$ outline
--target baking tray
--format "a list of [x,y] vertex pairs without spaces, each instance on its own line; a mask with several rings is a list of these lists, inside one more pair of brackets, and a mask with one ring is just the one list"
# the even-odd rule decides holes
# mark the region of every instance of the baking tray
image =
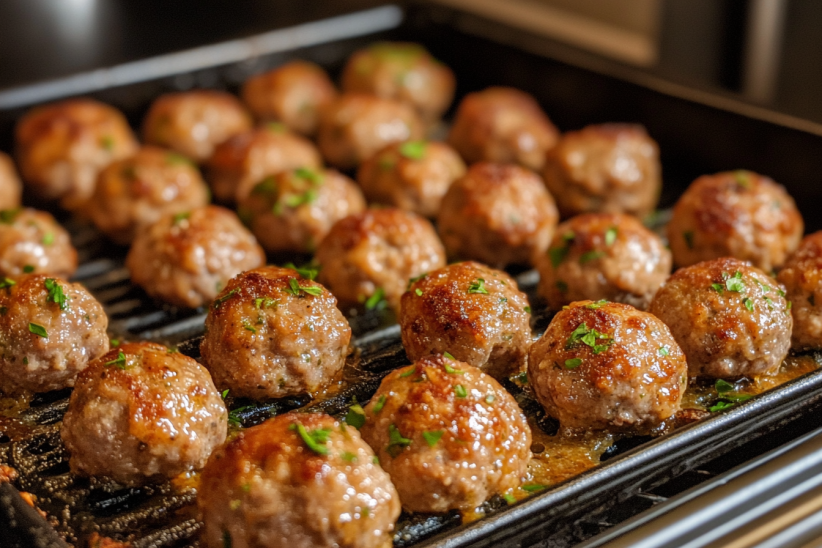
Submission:
[[[131,67],[41,85],[41,96],[10,89],[0,93],[0,105],[10,106],[0,111],[0,146],[8,148],[13,123],[27,107],[43,98],[46,89],[50,100],[82,92],[122,108],[136,128],[150,100],[165,91],[203,86],[234,90],[248,76],[291,58],[310,58],[337,74],[349,53],[377,39],[419,40],[457,72],[458,95],[496,83],[519,87],[534,94],[561,129],[573,129],[589,123],[620,121],[643,123],[661,146],[664,178],[663,207],[672,203],[690,181],[700,174],[743,167],[771,175],[795,196],[810,229],[821,228],[815,213],[822,189],[817,183],[822,169],[822,128],[725,97],[674,86],[618,64],[606,62],[522,31],[506,28],[470,14],[434,4],[418,3],[402,5],[392,4],[337,19],[269,33],[252,48],[214,46],[173,58],[197,61],[192,66],[174,65],[176,73],[156,74],[162,59],[136,66],[153,67],[146,75]],[[558,527],[588,513],[596,512],[681,474],[765,434],[815,412],[822,404],[822,373],[817,370],[732,409],[654,440],[628,439],[617,444],[602,465],[511,506],[492,500],[489,516],[464,526],[457,515],[403,517],[395,543],[399,546],[530,546]],[[195,542],[199,523],[187,512],[194,495],[161,486],[124,491],[94,480],[78,484],[68,474],[56,429],[66,405],[66,393],[40,395],[25,416],[40,432],[22,444],[0,439],[0,461],[21,465],[18,486],[35,493],[59,520],[59,506],[84,506],[96,528],[111,535],[125,529],[141,531],[134,547],[185,545]],[[112,319],[112,329],[129,338],[149,338],[180,345],[180,350],[196,356],[202,313],[157,306],[129,283],[121,262],[125,250],[108,244],[94,230],[74,221],[67,221],[84,263],[76,276],[101,299]],[[314,407],[333,414],[343,413],[355,394],[361,402],[369,398],[386,372],[407,362],[390,317],[379,314],[354,318],[355,341],[362,355],[363,382]],[[254,424],[273,414],[306,405],[305,399],[293,398],[245,409],[239,416],[245,425]],[[523,287],[534,289],[533,272],[518,277]],[[549,319],[539,316],[537,330]],[[207,64],[210,54],[219,62]],[[233,409],[245,403],[230,402]]]

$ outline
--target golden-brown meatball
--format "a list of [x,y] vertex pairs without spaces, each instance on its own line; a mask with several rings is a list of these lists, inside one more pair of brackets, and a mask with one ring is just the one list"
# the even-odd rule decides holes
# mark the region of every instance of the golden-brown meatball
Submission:
[[621,214],[600,214],[594,213],[576,216],[558,226],[548,251],[537,256],[536,265],[540,275],[539,294],[546,299],[554,311],[574,301],[603,299],[629,304],[643,310],[647,309],[654,295],[671,273],[671,253],[666,248],[660,237],[649,230],[635,217]]
[[36,108],[24,115],[17,124],[15,132],[16,154],[24,181],[40,197],[51,200],[59,198],[62,208],[76,209],[84,204],[93,192],[99,172],[111,162],[132,155],[138,149],[138,143],[124,116],[113,107],[88,99],[73,99]]
[[344,367],[352,331],[336,304],[336,298],[320,284],[302,278],[293,270],[275,267],[264,267],[241,273],[230,281],[209,309],[205,324],[206,332],[200,347],[203,360],[211,372],[218,387],[230,389],[232,395],[257,399],[275,398],[314,392],[331,383]]
[[558,213],[553,199],[538,176],[531,171],[512,164],[496,164],[483,162],[470,166],[466,174],[452,184],[442,201],[437,220],[442,240],[450,256],[476,260],[497,267],[502,267],[511,264],[527,264],[537,255],[547,249],[558,220]]
[[362,163],[357,174],[357,179],[369,201],[388,205],[415,212],[432,219],[437,215],[443,197],[452,183],[466,173],[466,167],[459,155],[446,143],[419,141],[409,141],[390,145]]
[[217,147],[207,166],[207,177],[217,200],[227,203],[232,203],[243,200],[255,185],[268,176],[304,167],[314,169],[322,167],[322,160],[318,151],[310,141],[286,129],[282,124],[272,123],[257,129],[237,135]]
[[317,249],[316,260],[321,266],[319,281],[331,290],[343,307],[355,306],[378,294],[383,296],[390,306],[397,310],[409,279],[445,265],[445,252],[430,222],[416,214],[396,209],[387,208],[366,211],[360,214],[349,216],[335,223]]
[[213,450],[226,439],[228,420],[227,410],[207,371],[193,359],[156,343],[124,343],[93,361],[78,377],[61,429],[61,436],[71,456],[69,463],[74,474],[94,476],[107,476],[124,485],[137,485],[156,480],[172,478],[182,473],[202,468]]
[[822,348],[822,232],[817,232],[804,238],[795,253],[791,255],[778,275],[777,280],[785,286],[788,300],[792,303],[791,312],[793,318],[792,339],[792,348],[799,351],[818,349]]
[[73,275],[77,267],[77,252],[71,242],[69,234],[49,213],[28,208],[0,211],[0,275],[15,276],[25,273],[45,273],[68,278]]
[[9,156],[0,151],[0,210],[4,210],[18,208],[21,203],[22,184],[19,179],[13,162]]
[[782,187],[766,177],[747,171],[742,170],[702,176],[695,180],[676,203],[667,233],[676,266],[687,266],[703,261],[728,256],[752,262],[756,266],[766,271],[778,268],[798,246],[803,234],[804,224],[793,200]]
[[399,497],[388,476],[376,461],[373,451],[362,439],[356,429],[323,414],[288,413],[277,417],[244,431],[212,455],[202,475],[197,501],[204,521],[204,539],[208,548],[224,548],[228,546],[255,548],[286,546],[290,548],[391,548],[394,525],[400,513]]
[[349,93],[341,96],[325,108],[321,114],[317,140],[319,148],[327,162],[341,169],[352,169],[389,144],[411,140],[420,139],[423,135],[423,124],[414,109],[406,103],[365,94]]
[[664,323],[652,315],[621,303],[582,301],[573,303],[557,313],[542,336],[531,348],[528,361],[528,378],[537,398],[549,415],[559,420],[562,427],[570,430],[593,429],[626,430],[638,433],[648,433],[678,411],[688,383],[688,366],[684,355]]
[[86,209],[95,225],[113,240],[121,244],[130,244],[139,228],[155,223],[163,215],[179,213],[207,205],[209,201],[209,191],[196,166],[188,159],[176,153],[150,146],[142,147],[133,157],[111,163],[100,175],[95,191]]
[[309,136],[316,134],[319,119],[319,112],[337,97],[337,92],[326,72],[316,64],[301,59],[287,63],[265,73],[254,76],[244,83],[241,94],[244,101],[254,115],[260,120],[281,122],[294,131]]
[[241,102],[231,94],[213,90],[196,90],[192,91],[170,93],[159,96],[151,105],[143,123],[143,136],[146,143],[172,149],[199,162],[204,162],[212,155],[216,146],[233,136],[251,129],[253,120]]
[[722,258],[703,262],[676,271],[657,293],[648,310],[667,324],[687,358],[691,376],[730,378],[775,374],[790,348],[792,324],[789,301],[785,298],[784,287],[762,271],[746,262],[731,258]]
[[627,213],[642,217],[653,211],[657,204],[662,186],[658,144],[648,136],[643,126],[622,124],[589,125],[581,130],[565,133],[547,154],[543,172],[547,188],[557,199],[557,204],[563,217],[569,217],[584,212]]
[[386,377],[365,409],[366,421],[361,430],[363,438],[374,449],[397,489],[404,509],[414,512],[442,512],[453,509],[471,511],[491,497],[517,487],[526,475],[530,457],[531,433],[526,419],[513,397],[492,378],[466,363],[439,355],[423,358],[412,365],[392,372]]
[[559,132],[531,95],[517,89],[505,87],[491,87],[482,91],[468,94],[458,107],[448,141],[469,164],[482,161],[505,163],[516,163],[536,171],[542,170],[546,152],[555,145],[559,137]]
[[265,254],[253,236],[241,223],[233,212],[218,206],[208,206],[187,212],[164,216],[158,221],[138,233],[126,258],[126,265],[130,272],[132,281],[143,288],[151,296],[174,305],[193,308],[199,307],[213,300],[229,280],[243,271],[258,267],[265,263]]
[[334,170],[315,170],[307,168],[300,168],[293,171],[283,172],[275,176],[269,176],[256,185],[246,197],[240,200],[239,213],[244,222],[251,228],[261,245],[269,252],[293,252],[302,253],[313,252],[328,232],[333,224],[344,217],[364,211],[366,206],[365,200],[356,184],[347,177]]
[[73,386],[78,373],[87,367],[90,361],[105,353],[109,347],[107,332],[108,320],[101,304],[82,286],[44,275],[32,275],[0,279],[0,370],[1,384],[19,387],[36,392],[44,392]]
[[424,120],[431,122],[439,118],[447,109],[453,100],[455,81],[453,73],[449,68],[432,57],[424,47],[416,43],[390,42],[379,42],[356,52],[350,57],[342,73],[341,84],[344,92],[357,92],[374,94],[380,97],[402,100],[414,106]]
[[449,353],[459,360],[470,364],[499,379],[521,372],[525,366],[527,353],[532,341],[530,325],[530,308],[527,296],[519,290],[514,279],[504,273],[473,262],[464,262],[450,265],[427,274],[411,283],[403,296],[399,318],[403,344],[409,359],[416,360],[428,355]]

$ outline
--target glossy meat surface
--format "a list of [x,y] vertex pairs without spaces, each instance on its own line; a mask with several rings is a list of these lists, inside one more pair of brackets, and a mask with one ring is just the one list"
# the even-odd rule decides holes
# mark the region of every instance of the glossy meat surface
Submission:
[[792,348],[799,351],[818,349],[822,348],[822,232],[816,232],[804,238],[795,253],[790,256],[776,278],[785,287],[787,299],[792,303],[791,312],[793,318],[792,339]]
[[0,152],[0,210],[12,209],[20,206],[21,202],[22,184],[19,178],[14,164],[11,158],[3,152]]
[[43,273],[69,278],[77,268],[77,252],[71,242],[69,234],[49,213],[28,208],[0,211],[0,275],[17,276],[26,273]]

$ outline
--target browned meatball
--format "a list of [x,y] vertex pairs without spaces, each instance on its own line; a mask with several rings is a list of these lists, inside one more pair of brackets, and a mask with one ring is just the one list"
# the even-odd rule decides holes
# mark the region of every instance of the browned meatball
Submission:
[[400,300],[409,279],[445,265],[445,252],[430,222],[415,214],[396,209],[387,208],[366,211],[360,214],[349,216],[337,222],[319,246],[315,258],[322,267],[318,279],[330,289],[344,307],[355,306],[380,293],[394,310],[399,308]]
[[113,107],[88,99],[72,99],[34,109],[21,118],[16,127],[16,154],[23,178],[28,186],[44,199],[59,199],[63,208],[75,209],[83,205],[93,192],[99,171],[113,161],[127,157],[136,152],[138,143],[124,116]]
[[261,399],[315,392],[332,382],[344,367],[352,331],[336,304],[336,298],[320,284],[303,278],[293,270],[275,267],[264,267],[243,273],[231,280],[209,309],[205,324],[206,332],[200,347],[203,360],[211,372],[219,388],[229,388],[233,395]]
[[70,240],[69,234],[49,213],[28,208],[0,211],[0,275],[14,276],[26,273],[44,273],[69,278],[77,269],[77,253]]
[[784,287],[759,269],[745,262],[730,258],[722,258],[696,264],[676,271],[654,297],[649,311],[667,324],[687,358],[691,376],[729,378],[775,374],[790,348],[792,324],[789,301],[785,298]]
[[482,91],[468,94],[458,107],[448,141],[469,164],[482,161],[505,163],[517,163],[536,171],[541,170],[545,160],[545,153],[555,145],[559,137],[559,132],[531,95],[517,89],[505,87],[491,87]]
[[258,129],[237,135],[216,148],[215,152],[208,163],[207,177],[217,199],[226,203],[233,203],[246,197],[253,187],[263,179],[268,176],[303,167],[315,169],[322,167],[322,160],[318,151],[310,141],[289,131],[281,124],[269,124]]
[[146,143],[169,148],[200,162],[207,160],[213,153],[216,146],[233,136],[252,129],[252,119],[241,102],[231,94],[213,90],[196,90],[192,91],[163,94],[153,102],[143,122],[143,136]]
[[822,348],[822,232],[817,232],[805,237],[794,254],[790,256],[784,267],[778,274],[777,280],[785,286],[788,300],[792,303],[791,312],[793,320],[792,337],[792,348],[799,351]]
[[334,170],[317,171],[307,168],[300,168],[293,171],[283,172],[275,176],[269,176],[256,185],[246,197],[239,201],[239,215],[252,230],[260,243],[268,252],[313,252],[335,222],[349,215],[360,213],[366,208],[365,200],[356,184],[347,177]]
[[452,184],[442,201],[438,217],[438,227],[444,244],[450,256],[475,260],[499,267],[511,264],[528,264],[534,257],[547,249],[558,220],[558,214],[554,201],[545,188],[539,177],[529,170],[510,164],[482,163],[471,165],[466,174]]
[[465,363],[438,355],[425,357],[412,365],[392,372],[386,377],[365,409],[366,421],[361,431],[363,437],[375,451],[398,490],[403,507],[411,512],[442,512],[453,509],[471,511],[494,495],[516,488],[526,475],[530,457],[531,433],[526,419],[513,397],[491,377]]
[[118,243],[127,244],[133,240],[138,229],[154,223],[164,215],[179,213],[207,205],[209,201],[209,192],[196,166],[183,156],[151,146],[141,148],[137,154],[127,159],[113,162],[101,173],[94,193],[89,202],[87,210],[92,220],[101,231]]
[[589,125],[581,130],[565,133],[547,154],[543,173],[547,188],[556,197],[560,212],[565,217],[586,212],[625,213],[643,216],[653,211],[657,204],[662,186],[658,144],[648,136],[643,126],[622,124]]
[[243,86],[241,95],[245,103],[256,117],[261,120],[281,122],[294,131],[310,136],[316,133],[320,111],[337,97],[337,92],[326,72],[316,64],[302,60],[296,60],[248,79]]
[[215,452],[203,472],[198,495],[198,504],[205,524],[204,539],[209,548],[224,548],[229,545],[256,548],[286,546],[293,548],[390,548],[395,521],[400,513],[399,497],[387,474],[380,468],[371,449],[362,439],[356,429],[323,414],[288,413],[242,432],[229,443]]
[[524,369],[527,355],[532,339],[530,324],[530,308],[527,296],[519,290],[514,279],[504,273],[473,262],[464,262],[450,265],[427,274],[409,284],[408,291],[403,295],[399,317],[403,344],[409,359],[416,360],[428,355],[449,353],[459,360],[470,364],[499,379],[518,373]]
[[382,97],[402,100],[414,106],[424,120],[433,121],[440,117],[450,105],[454,97],[455,81],[453,73],[449,68],[432,57],[424,47],[416,43],[390,42],[379,42],[356,52],[350,57],[343,71],[341,82],[344,92],[356,92],[369,93]]
[[73,386],[78,373],[87,367],[90,361],[105,353],[109,347],[107,332],[108,320],[101,304],[82,286],[44,275],[32,275],[0,279],[0,369],[1,385],[19,387],[36,392],[44,392]]
[[657,235],[649,230],[635,217],[621,214],[584,214],[573,218],[559,225],[548,251],[537,256],[536,265],[540,275],[539,294],[546,299],[553,310],[575,301],[605,299],[629,304],[643,310],[647,309],[654,295],[671,273],[671,254]]
[[207,371],[193,359],[156,343],[125,343],[93,361],[78,377],[61,429],[61,437],[71,456],[69,464],[76,475],[107,476],[124,485],[135,485],[176,476],[184,472],[202,468],[213,450],[226,439],[228,420],[227,410]]
[[778,268],[798,246],[804,230],[803,220],[793,200],[782,187],[766,177],[742,170],[703,176],[696,179],[679,199],[673,210],[673,215],[667,229],[675,265],[686,266],[702,261],[728,256],[752,262],[756,266],[766,271]]
[[419,139],[423,136],[423,125],[419,117],[412,107],[402,102],[359,93],[348,93],[341,96],[325,108],[321,114],[318,135],[318,146],[324,157],[329,163],[341,169],[349,169],[354,168],[388,144],[410,140]]
[[145,289],[149,295],[175,305],[196,308],[213,300],[228,281],[240,272],[263,265],[266,255],[253,236],[241,223],[233,212],[217,206],[208,206],[187,212],[164,216],[158,221],[138,233],[126,258],[126,265],[130,272],[132,281]]
[[466,167],[459,155],[445,143],[418,141],[410,141],[390,145],[361,164],[356,177],[369,201],[393,206],[418,213],[429,218],[435,217],[439,210],[442,199],[450,186],[455,180],[465,174]]
[[688,367],[685,356],[666,325],[653,315],[620,303],[582,301],[574,303],[557,313],[542,336],[531,348],[528,360],[528,378],[537,398],[550,416],[559,420],[561,427],[571,430],[594,429],[627,430],[636,433],[648,433],[678,411],[688,383]]
[[0,210],[12,209],[20,206],[21,201],[22,185],[17,175],[15,167],[10,157],[4,153],[0,151]]

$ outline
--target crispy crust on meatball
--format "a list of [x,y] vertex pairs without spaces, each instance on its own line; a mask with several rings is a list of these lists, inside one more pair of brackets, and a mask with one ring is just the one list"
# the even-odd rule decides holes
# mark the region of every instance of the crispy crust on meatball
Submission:
[[688,266],[702,261],[729,256],[748,261],[767,272],[780,267],[800,243],[804,228],[804,223],[794,201],[782,187],[770,179],[752,172],[739,170],[700,177],[693,182],[675,205],[667,231],[675,265]]
[[412,365],[392,372],[382,382],[379,389],[364,410],[366,421],[361,430],[362,436],[376,452],[399,492],[403,508],[413,512],[443,512],[451,509],[472,510],[494,495],[518,487],[525,476],[530,458],[531,433],[526,419],[516,402],[494,379],[468,364],[437,355],[424,358]]
[[336,306],[336,298],[320,284],[303,278],[295,271],[276,267],[263,267],[243,273],[231,280],[209,309],[205,324],[206,332],[200,347],[203,360],[211,372],[219,388],[229,388],[233,395],[257,399],[276,398],[305,393],[313,393],[331,383],[343,368],[349,349],[351,330],[346,320]]
[[100,175],[95,191],[89,202],[87,210],[94,224],[115,242],[126,245],[133,240],[138,229],[154,223],[164,215],[179,213],[207,205],[210,199],[209,191],[196,166],[186,158],[178,154],[147,145],[141,149],[133,157],[111,163]]
[[124,344],[111,350],[91,363],[78,377],[61,429],[61,437],[71,455],[69,463],[74,474],[94,476],[107,476],[122,484],[135,485],[168,478],[203,467],[214,448],[224,441],[227,433],[228,415],[225,405],[206,370],[193,359],[154,343],[143,342]]
[[482,161],[502,163],[516,163],[538,172],[544,165],[546,152],[554,147],[559,137],[559,132],[532,96],[520,90],[507,87],[492,87],[466,95],[458,107],[448,141],[469,164]]
[[582,301],[573,303],[558,313],[551,322],[543,335],[531,348],[529,355],[528,378],[537,398],[550,416],[557,418],[562,427],[569,430],[600,429],[648,433],[679,411],[688,380],[688,367],[685,356],[664,323],[652,315],[621,303]]
[[530,308],[527,296],[519,290],[515,280],[505,273],[474,262],[462,262],[438,269],[411,283],[403,296],[399,319],[403,344],[409,358],[414,361],[429,355],[449,353],[459,360],[470,364],[500,380],[524,370],[527,354],[532,341],[530,325]]
[[603,299],[629,304],[643,310],[647,309],[655,293],[671,273],[671,254],[659,237],[648,229],[636,218],[621,214],[585,214],[574,217],[558,226],[548,251],[538,255],[535,262],[540,275],[539,293],[554,311],[574,301]]
[[430,222],[416,214],[396,209],[386,208],[371,210],[347,217],[335,223],[324,240],[320,243],[315,256],[321,268],[318,280],[332,291],[343,307],[357,306],[381,290],[388,304],[397,311],[409,279],[443,266],[446,262],[444,249]]
[[805,237],[796,251],[788,260],[778,275],[777,280],[785,286],[788,300],[792,303],[791,313],[793,318],[792,339],[792,348],[798,351],[817,349],[822,348],[822,231]]
[[334,223],[350,215],[360,213],[366,209],[365,199],[356,184],[347,177],[334,170],[316,170],[301,168],[262,179],[239,204],[239,216],[251,229],[263,247],[271,253],[286,252],[308,253],[313,252],[326,235]]
[[18,176],[12,159],[4,153],[0,151],[0,210],[12,209],[20,206],[21,202],[22,184]]
[[466,166],[458,154],[446,143],[419,141],[410,141],[405,143],[396,143],[388,146],[361,164],[357,174],[357,179],[369,201],[388,205],[415,212],[432,219],[437,215],[443,197],[452,183],[466,173]]
[[198,495],[198,504],[205,524],[204,539],[210,548],[223,548],[228,544],[253,548],[284,546],[295,548],[390,548],[394,524],[400,513],[399,497],[388,476],[375,461],[373,452],[356,429],[323,414],[290,413],[272,419],[242,432],[229,443],[215,451],[203,472]]
[[76,209],[83,205],[93,192],[98,173],[111,162],[132,155],[138,149],[138,143],[124,116],[115,108],[90,99],[73,99],[35,108],[22,117],[16,127],[15,135],[17,160],[24,180],[37,195],[48,200],[59,199],[63,208]]
[[793,323],[783,286],[759,269],[746,262],[731,258],[722,258],[703,262],[676,271],[657,293],[652,302],[649,311],[667,324],[677,342],[687,357],[691,376],[723,378],[749,377],[775,374],[790,348],[790,337]]
[[0,211],[0,275],[17,276],[26,273],[39,273],[50,274],[67,278],[73,274],[77,268],[77,252],[71,243],[69,233],[48,212],[25,208]]
[[527,264],[537,255],[547,249],[558,220],[558,213],[554,202],[538,176],[529,170],[510,164],[483,163],[471,165],[467,173],[453,183],[443,198],[437,220],[442,240],[450,256],[475,260],[497,267],[503,267],[510,264]]
[[214,90],[195,90],[191,91],[170,93],[159,96],[151,105],[143,123],[143,136],[146,143],[169,148],[200,162],[207,160],[213,153],[216,146],[235,135],[250,130],[252,126],[252,119],[241,102],[234,96],[228,93]]
[[233,212],[218,206],[208,206],[187,212],[166,216],[138,233],[126,258],[126,265],[130,272],[132,281],[145,289],[149,295],[174,305],[195,308],[211,301],[232,277],[243,271],[265,264],[265,254],[253,236],[241,223]]

